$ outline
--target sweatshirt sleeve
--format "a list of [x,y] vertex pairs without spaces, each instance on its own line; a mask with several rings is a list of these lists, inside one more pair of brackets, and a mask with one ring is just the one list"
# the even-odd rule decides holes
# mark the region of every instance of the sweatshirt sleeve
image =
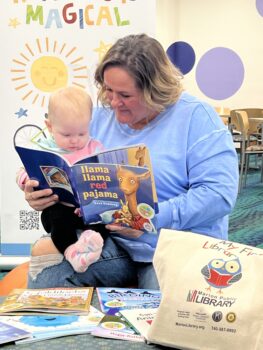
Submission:
[[[237,155],[235,150],[230,132],[225,129],[218,129],[211,132],[201,138],[188,149],[187,156],[187,167],[188,171],[189,187],[187,191],[159,204],[159,214],[157,214],[157,228],[168,228],[180,230],[186,230],[211,235],[211,228],[217,220],[229,214],[234,206],[236,200],[238,187],[238,168]],[[216,237],[221,235],[217,232],[213,232]]]

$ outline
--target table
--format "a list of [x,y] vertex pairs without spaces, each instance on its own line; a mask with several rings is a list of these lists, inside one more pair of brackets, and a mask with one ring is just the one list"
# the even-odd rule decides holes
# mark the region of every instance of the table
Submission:
[[[1,345],[1,349],[8,350],[51,350],[83,350],[87,349],[94,350],[156,350],[172,349],[170,348],[156,345],[137,342],[110,339],[95,337],[89,334],[83,334],[79,335],[76,335],[57,338],[42,341],[23,344],[18,345],[12,344]],[[96,292],[94,290],[92,301],[92,305],[100,309],[98,300]],[[0,298],[0,300],[4,298]]]

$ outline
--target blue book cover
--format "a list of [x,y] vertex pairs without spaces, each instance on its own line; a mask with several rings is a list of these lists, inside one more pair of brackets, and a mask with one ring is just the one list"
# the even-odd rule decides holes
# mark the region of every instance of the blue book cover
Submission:
[[40,315],[8,316],[0,316],[0,322],[3,322],[11,326],[17,326],[32,335],[32,337],[21,340],[17,340],[15,344],[21,344],[35,342],[42,340],[71,335],[89,333],[96,327],[104,315],[104,314],[92,306],[91,306],[88,315],[56,315],[58,314],[51,315]]
[[22,329],[18,328],[7,323],[1,321],[0,324],[0,344],[2,344],[15,341],[21,339],[31,337],[31,333]]
[[106,224],[112,223],[123,226],[131,227],[131,228],[148,232],[157,232],[154,224],[155,210],[155,205],[153,197],[152,185],[150,172],[148,168],[116,164],[96,163],[87,163],[85,164],[79,164],[72,166],[73,179],[79,202],[83,218],[86,223],[91,223],[102,222]]
[[155,215],[158,211],[158,204],[149,152],[145,145],[136,145],[103,151],[84,158],[72,165],[61,155],[40,147],[29,140],[27,144],[15,142],[15,148],[30,178],[39,181],[39,189],[51,188],[59,197],[60,201],[70,203],[80,208],[83,219],[86,224],[95,223],[102,223],[107,224],[112,223],[133,228],[145,232],[151,232],[156,233],[155,220]]
[[119,288],[98,287],[96,290],[102,312],[106,313],[109,315],[115,315],[119,313],[119,311],[127,309],[147,309],[158,308],[161,300],[161,292],[158,290],[145,289],[127,288]]

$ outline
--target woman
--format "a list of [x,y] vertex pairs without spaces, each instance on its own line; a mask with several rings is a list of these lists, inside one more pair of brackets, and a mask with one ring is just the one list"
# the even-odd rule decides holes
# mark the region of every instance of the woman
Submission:
[[[145,143],[150,151],[159,204],[159,212],[157,216],[157,229],[166,228],[190,231],[219,238],[226,239],[228,230],[228,215],[234,206],[237,194],[238,178],[237,156],[233,144],[231,136],[212,107],[182,91],[181,74],[171,63],[160,43],[144,34],[128,36],[118,40],[107,53],[95,72],[95,80],[99,89],[99,99],[104,107],[97,108],[94,112],[91,128],[91,135],[102,142],[106,148],[134,144]],[[145,262],[132,261],[125,248],[123,236],[137,237],[138,232],[107,224],[108,234],[105,234],[104,246],[100,260],[91,265],[85,273],[75,273],[53,246],[49,238],[39,240],[33,248],[30,268],[29,287],[33,288],[42,287],[77,286],[89,285],[98,286],[124,286],[137,284],[139,288],[158,288],[151,260],[157,240],[153,238],[152,251],[145,251]],[[28,181],[25,188],[25,198],[34,209],[41,210],[55,203],[58,199],[47,190],[32,192],[37,183],[33,181]]]

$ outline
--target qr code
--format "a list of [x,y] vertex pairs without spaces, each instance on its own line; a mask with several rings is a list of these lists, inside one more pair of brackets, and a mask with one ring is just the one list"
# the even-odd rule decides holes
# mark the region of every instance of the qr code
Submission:
[[33,211],[20,210],[19,213],[19,224],[20,230],[38,230],[39,228],[39,212],[35,211],[31,210]]

